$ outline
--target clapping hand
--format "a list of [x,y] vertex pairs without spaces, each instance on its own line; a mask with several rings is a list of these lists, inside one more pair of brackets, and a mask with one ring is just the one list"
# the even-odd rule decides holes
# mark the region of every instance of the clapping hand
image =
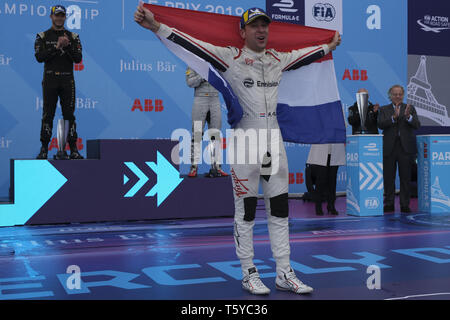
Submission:
[[405,111],[405,113],[404,114],[406,119],[410,119],[409,118],[411,114],[411,105],[407,104]]
[[374,112],[378,112],[380,106],[378,103],[373,106],[373,110]]

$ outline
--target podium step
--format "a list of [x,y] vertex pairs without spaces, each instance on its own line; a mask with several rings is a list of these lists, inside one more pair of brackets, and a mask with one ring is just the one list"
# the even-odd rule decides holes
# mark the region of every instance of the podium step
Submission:
[[9,203],[0,203],[0,226],[93,222],[104,221],[119,221],[232,216],[234,211],[231,177],[213,178],[204,178],[200,176],[195,179],[180,177],[178,165],[172,159],[172,153],[178,142],[162,139],[156,140],[91,140],[87,142],[87,160],[27,160],[15,159],[11,160],[11,182],[12,198]]

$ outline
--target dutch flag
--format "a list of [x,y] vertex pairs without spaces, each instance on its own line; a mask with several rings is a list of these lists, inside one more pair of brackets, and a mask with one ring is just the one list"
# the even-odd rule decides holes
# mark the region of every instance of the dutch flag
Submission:
[[[279,124],[284,141],[289,142],[312,144],[337,143],[345,143],[346,137],[345,121],[339,94],[332,55],[328,54],[321,59],[298,69],[284,72],[279,87],[277,114]],[[224,46],[230,45],[240,48],[243,44],[238,32],[239,17],[144,4],[155,14],[156,20],[178,29],[196,38],[215,45]],[[222,94],[228,110],[228,122],[233,129],[243,116],[242,108],[230,85],[211,64],[195,55],[181,46],[165,38],[160,38],[165,46],[217,89]],[[271,22],[268,47],[281,52],[327,43],[333,38],[334,31],[276,22]]]

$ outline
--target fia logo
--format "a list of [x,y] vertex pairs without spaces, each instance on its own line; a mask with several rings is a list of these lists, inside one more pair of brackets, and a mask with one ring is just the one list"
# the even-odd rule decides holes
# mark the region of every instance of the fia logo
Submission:
[[333,20],[336,16],[336,11],[333,5],[332,5],[328,3],[317,3],[313,6],[312,11],[313,17],[318,21],[324,21],[329,22]]
[[381,202],[377,199],[379,198],[372,197],[368,197],[370,198],[365,199],[364,206],[365,204],[365,208],[370,209],[377,209],[379,207],[380,203]]

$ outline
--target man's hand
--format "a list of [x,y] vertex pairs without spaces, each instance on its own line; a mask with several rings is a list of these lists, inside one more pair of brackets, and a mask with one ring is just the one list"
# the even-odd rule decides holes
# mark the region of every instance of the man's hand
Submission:
[[332,41],[328,44],[330,51],[332,51],[336,49],[336,47],[340,45],[341,41],[341,37],[338,31],[337,30]]
[[56,49],[60,49],[65,47],[69,45],[70,44],[70,40],[68,39],[67,35],[62,36],[58,37],[57,43],[56,45]]
[[373,106],[373,110],[374,112],[378,112],[380,106],[378,103]]
[[394,117],[393,115],[394,120],[397,120],[399,118],[400,114],[400,105],[397,105],[395,108]]
[[152,12],[144,7],[142,1],[137,8],[135,12],[134,17],[135,22],[139,24],[141,26],[150,30],[154,32],[156,32],[159,30],[160,24],[159,22],[155,20],[154,15]]
[[406,119],[410,119],[409,118],[411,114],[411,107],[408,103],[405,109],[405,113],[404,114]]

